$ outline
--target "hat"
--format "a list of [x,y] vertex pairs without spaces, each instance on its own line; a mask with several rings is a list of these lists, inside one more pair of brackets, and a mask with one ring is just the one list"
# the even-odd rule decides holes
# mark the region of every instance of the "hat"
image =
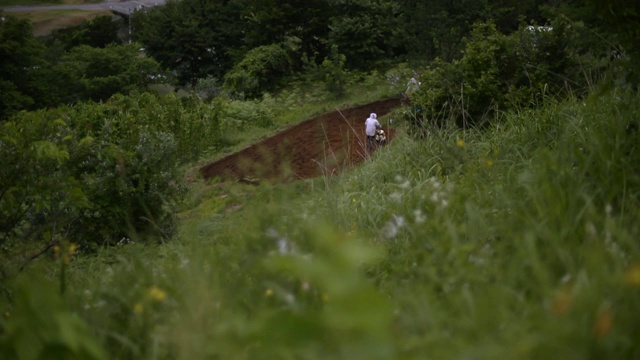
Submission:
[[377,117],[376,113],[371,113],[370,116],[370,118],[374,119],[378,118]]

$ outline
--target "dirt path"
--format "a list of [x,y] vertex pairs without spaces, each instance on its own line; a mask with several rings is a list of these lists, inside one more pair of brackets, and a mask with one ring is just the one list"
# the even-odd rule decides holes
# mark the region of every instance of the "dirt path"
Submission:
[[[245,149],[202,167],[200,171],[206,180],[218,176],[223,179],[256,182],[265,179],[273,181],[288,181],[315,177],[326,174],[334,174],[358,164],[366,159],[366,143],[364,131],[364,121],[373,111],[382,117],[401,104],[400,99],[388,99],[348,109],[333,111],[307,120]],[[395,130],[383,124],[388,140],[394,139]]]

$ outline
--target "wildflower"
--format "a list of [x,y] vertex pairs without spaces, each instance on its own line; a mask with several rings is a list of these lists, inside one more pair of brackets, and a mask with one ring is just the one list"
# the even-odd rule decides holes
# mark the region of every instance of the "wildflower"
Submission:
[[402,194],[398,192],[393,192],[393,193],[389,195],[390,199],[394,202],[397,203],[401,203],[402,201]]
[[383,229],[384,236],[389,239],[395,238],[398,234],[398,230],[404,226],[405,221],[403,216],[399,216],[393,215],[391,220],[385,224],[384,228]]
[[640,263],[636,263],[626,270],[624,276],[624,283],[631,287],[639,287],[640,285]]
[[438,178],[434,176],[429,179],[429,183],[432,188],[436,190],[440,188],[442,184]]
[[292,247],[287,238],[280,235],[275,229],[271,228],[270,227],[267,231],[267,236],[271,237],[277,241],[278,251],[281,255],[288,254],[292,252]]
[[413,211],[414,219],[415,223],[422,223],[426,221],[426,218],[424,214],[421,209],[416,209]]
[[352,197],[352,202],[355,203],[357,202],[355,201],[357,201],[355,197],[353,199]]
[[289,253],[289,247],[288,242],[286,239],[282,238],[278,240],[278,250],[280,254],[285,254]]
[[143,307],[142,303],[139,302],[134,305],[134,313],[138,314],[142,314],[144,311],[144,305]]
[[148,293],[149,297],[159,302],[164,300],[167,296],[166,292],[159,288],[155,286],[153,286],[149,289]]
[[269,297],[273,296],[273,292],[272,289],[268,288],[268,290],[267,288],[264,295],[266,296],[264,297]]
[[488,168],[490,168],[494,166],[494,164],[493,160],[489,159],[488,158],[485,162],[485,166]]
[[287,304],[292,305],[295,303],[295,296],[293,294],[289,293],[285,295],[284,300]]
[[552,302],[551,307],[551,311],[553,315],[559,318],[566,315],[570,309],[573,301],[573,295],[571,287],[566,286],[557,292]]
[[310,289],[310,285],[308,281],[303,281],[301,284],[301,289],[305,292],[306,292]]
[[601,338],[607,335],[611,330],[613,326],[613,315],[611,310],[607,307],[600,310],[596,317],[593,327],[593,332],[596,337]]
[[326,294],[322,294],[322,301],[326,303],[327,302],[329,301],[329,296]]
[[75,243],[71,243],[69,246],[68,252],[71,256],[74,255],[77,249],[77,245]]
[[611,217],[613,209],[611,205],[609,204],[608,203],[605,207],[605,211],[606,215],[608,218]]
[[66,264],[69,264],[71,260],[71,257],[75,254],[77,247],[77,245],[73,243],[72,243],[68,246],[67,251],[65,254],[64,260]]
[[465,144],[464,140],[459,138],[458,140],[457,138],[456,145],[461,148],[462,148],[466,145]]

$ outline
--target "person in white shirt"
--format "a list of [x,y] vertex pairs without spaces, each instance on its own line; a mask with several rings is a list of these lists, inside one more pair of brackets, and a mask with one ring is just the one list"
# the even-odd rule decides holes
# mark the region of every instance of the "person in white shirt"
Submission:
[[377,114],[371,112],[370,117],[365,120],[365,131],[367,138],[367,148],[369,153],[374,149],[375,143],[375,135],[377,130],[382,127],[377,119]]

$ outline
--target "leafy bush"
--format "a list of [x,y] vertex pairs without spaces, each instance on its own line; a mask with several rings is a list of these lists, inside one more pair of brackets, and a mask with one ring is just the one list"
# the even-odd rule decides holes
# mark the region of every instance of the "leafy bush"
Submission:
[[548,27],[522,26],[519,31],[508,36],[501,34],[492,22],[476,24],[467,41],[463,57],[450,63],[437,59],[421,76],[423,85],[411,101],[419,112],[410,118],[410,122],[418,129],[430,125],[440,125],[449,121],[463,127],[483,125],[491,121],[496,111],[514,106],[535,107],[547,96],[565,95],[571,93],[582,95],[589,89],[589,85],[599,81],[599,77],[590,79],[584,73],[604,71],[596,67],[586,68],[577,65],[587,52],[582,46],[587,45],[577,40],[586,33],[586,29],[563,18],[559,18]]
[[115,244],[123,239],[166,238],[174,231],[174,207],[181,196],[183,188],[180,164],[195,160],[202,154],[218,144],[221,138],[218,103],[206,105],[195,100],[171,98],[161,99],[149,94],[140,94],[127,97],[117,96],[102,104],[86,103],[54,110],[19,114],[9,122],[3,123],[0,132],[3,172],[0,189],[0,239],[3,243],[28,242],[35,239],[50,246],[64,239],[90,248],[97,244]]
[[260,95],[264,92],[274,90],[281,81],[283,76],[289,75],[291,70],[291,60],[288,52],[282,44],[273,44],[258,47],[249,51],[242,60],[231,70],[225,75],[224,83],[224,87],[235,96],[242,98],[246,97],[251,99]]
[[19,238],[25,241],[31,241],[35,239],[49,243],[57,241],[59,234],[64,233],[76,214],[90,205],[81,184],[66,169],[76,148],[81,145],[65,121],[54,114],[46,113],[20,113],[15,122],[5,122],[0,125],[0,244],[4,250]]
[[338,99],[344,96],[346,81],[347,81],[346,74],[344,67],[346,59],[346,56],[338,52],[338,48],[334,44],[331,48],[329,57],[325,58],[321,64],[318,70],[328,92],[333,98]]

